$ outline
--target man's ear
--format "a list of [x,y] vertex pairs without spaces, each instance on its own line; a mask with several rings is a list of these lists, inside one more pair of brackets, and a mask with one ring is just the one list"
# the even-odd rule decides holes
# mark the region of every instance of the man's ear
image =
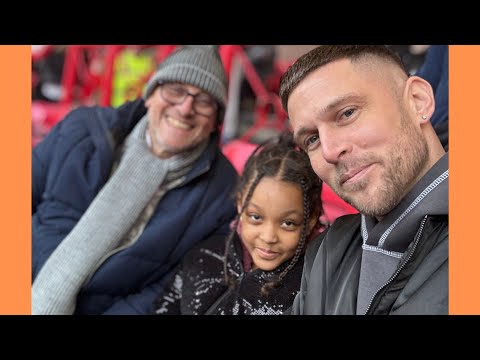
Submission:
[[411,110],[414,114],[416,119],[418,119],[421,124],[428,122],[432,115],[434,111],[435,107],[435,102],[433,90],[430,84],[425,80],[417,76],[411,76],[407,81],[406,90]]
[[144,100],[144,103],[145,107],[149,108],[151,106],[154,96],[158,90],[158,85],[150,94],[148,98]]
[[145,100],[144,103],[145,107],[148,108],[150,107],[152,99],[151,95],[150,97]]

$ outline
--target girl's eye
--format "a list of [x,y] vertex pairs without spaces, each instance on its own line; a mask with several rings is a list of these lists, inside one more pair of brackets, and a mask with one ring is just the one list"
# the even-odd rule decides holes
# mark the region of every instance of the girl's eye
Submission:
[[249,217],[252,221],[256,222],[260,220],[260,216],[256,214],[250,214]]
[[284,220],[282,226],[288,230],[295,230],[297,226],[298,225],[294,222],[290,220]]

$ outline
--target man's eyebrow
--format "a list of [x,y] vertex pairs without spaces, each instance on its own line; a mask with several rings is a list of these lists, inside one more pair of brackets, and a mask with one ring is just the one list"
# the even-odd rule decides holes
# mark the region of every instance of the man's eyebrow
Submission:
[[295,144],[296,144],[302,148],[302,143],[301,145],[300,141],[305,134],[310,132],[311,130],[311,129],[304,127],[300,127],[300,128],[298,131],[294,132],[294,140]]
[[326,106],[318,111],[316,114],[317,116],[321,116],[332,111],[334,109],[338,107],[344,103],[346,103],[354,101],[363,101],[364,97],[359,95],[356,93],[348,93],[346,94],[338,97],[331,102]]

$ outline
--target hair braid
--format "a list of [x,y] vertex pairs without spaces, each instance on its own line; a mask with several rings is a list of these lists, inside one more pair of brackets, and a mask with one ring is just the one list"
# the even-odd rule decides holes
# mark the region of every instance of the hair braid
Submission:
[[262,286],[261,290],[262,294],[268,295],[269,292],[274,288],[279,286],[281,282],[291,269],[295,266],[304,250],[308,233],[308,225],[310,218],[310,203],[308,197],[308,188],[304,179],[300,180],[303,193],[303,199],[304,213],[303,226],[299,242],[296,249],[295,253],[292,259],[286,268],[281,273],[276,280],[267,283]]
[[[304,212],[303,226],[299,235],[300,239],[291,260],[286,262],[285,267],[273,281],[268,282],[261,287],[261,294],[268,294],[273,287],[278,287],[286,276],[295,266],[302,257],[311,232],[308,226],[312,217],[320,217],[322,210],[320,196],[322,183],[312,169],[308,155],[299,149],[295,143],[291,132],[285,132],[278,137],[272,138],[258,146],[250,156],[246,163],[236,188],[237,204],[243,203],[240,211],[237,215],[235,221],[238,225],[241,216],[250,202],[254,191],[261,179],[266,177],[298,186],[303,192],[303,208]],[[226,243],[224,262],[225,279],[228,285],[235,286],[235,282],[228,271],[228,258],[235,230],[228,237]]]
[[251,198],[256,187],[260,181],[263,176],[263,173],[258,173],[256,177],[252,183],[248,191],[244,202],[241,209],[236,216],[234,224],[236,224],[235,229],[233,229],[227,238],[225,245],[224,266],[224,276],[226,284],[230,287],[233,287],[235,284],[235,282],[229,274],[228,269],[228,257],[229,253],[230,245],[235,234],[237,230],[238,223],[240,220],[240,218],[248,204]]

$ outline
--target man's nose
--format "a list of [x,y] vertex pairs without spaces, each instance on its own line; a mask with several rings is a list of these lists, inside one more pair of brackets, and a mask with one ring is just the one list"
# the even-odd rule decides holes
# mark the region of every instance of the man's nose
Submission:
[[351,151],[351,145],[338,134],[330,133],[324,133],[320,139],[322,152],[324,158],[328,163],[333,164],[337,163],[342,155]]
[[194,113],[193,105],[195,100],[193,95],[191,94],[187,94],[183,102],[179,104],[177,104],[177,107],[182,115],[186,116],[190,115]]

